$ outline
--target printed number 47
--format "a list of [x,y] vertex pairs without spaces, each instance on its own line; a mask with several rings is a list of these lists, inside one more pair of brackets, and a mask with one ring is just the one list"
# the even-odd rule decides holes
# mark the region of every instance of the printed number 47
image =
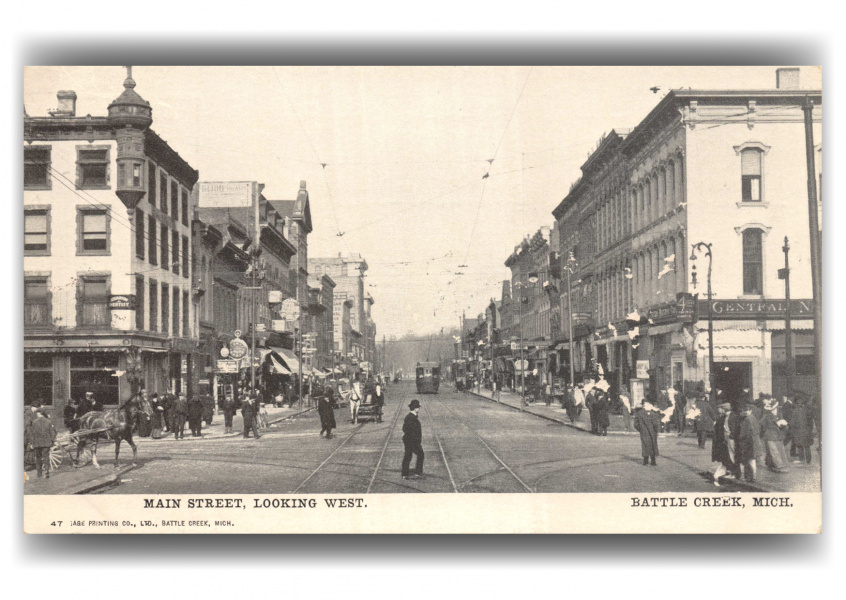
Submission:
[[51,526],[60,526],[62,525],[63,521],[53,521],[51,524]]

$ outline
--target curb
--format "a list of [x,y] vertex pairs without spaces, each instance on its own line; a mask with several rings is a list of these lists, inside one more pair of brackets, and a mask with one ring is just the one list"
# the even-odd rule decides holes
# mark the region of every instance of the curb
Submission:
[[61,492],[60,495],[84,495],[114,484],[119,482],[120,478],[125,474],[136,468],[135,466],[123,467],[115,473],[97,478],[92,480],[71,486]]
[[[549,416],[545,415],[526,409],[521,411],[519,407],[510,404],[506,402],[497,402],[491,398],[479,393],[471,391],[470,393],[473,395],[499,405],[506,406],[515,410],[529,414],[570,428],[576,430],[591,434],[590,430],[582,426],[571,423]],[[612,431],[608,430],[607,435],[628,436],[639,436],[638,431]],[[678,433],[672,433],[660,432],[658,438],[678,437]]]

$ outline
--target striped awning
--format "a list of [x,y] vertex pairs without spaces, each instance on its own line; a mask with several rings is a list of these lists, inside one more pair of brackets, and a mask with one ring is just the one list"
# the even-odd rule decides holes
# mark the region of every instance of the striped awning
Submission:
[[277,361],[275,357],[271,353],[271,365],[276,374],[285,375],[291,375],[291,371]]

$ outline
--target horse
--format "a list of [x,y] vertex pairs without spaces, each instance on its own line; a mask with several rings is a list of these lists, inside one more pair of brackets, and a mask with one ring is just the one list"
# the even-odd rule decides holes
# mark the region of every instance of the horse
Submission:
[[133,467],[137,458],[137,447],[132,438],[132,431],[138,417],[142,412],[149,418],[153,415],[150,403],[139,395],[116,408],[100,411],[90,411],[79,418],[80,430],[101,430],[94,433],[84,434],[79,437],[75,462],[75,466],[79,466],[79,455],[89,442],[93,443],[92,462],[95,468],[100,468],[96,455],[98,443],[101,438],[115,441],[115,468],[119,468],[119,457],[121,441],[125,440],[133,450]]

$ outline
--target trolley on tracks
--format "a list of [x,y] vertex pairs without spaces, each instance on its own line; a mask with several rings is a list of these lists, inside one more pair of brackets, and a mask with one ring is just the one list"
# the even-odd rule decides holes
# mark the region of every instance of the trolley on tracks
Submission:
[[436,362],[418,362],[416,368],[416,380],[417,392],[420,394],[429,393],[437,395],[440,381],[440,364]]

